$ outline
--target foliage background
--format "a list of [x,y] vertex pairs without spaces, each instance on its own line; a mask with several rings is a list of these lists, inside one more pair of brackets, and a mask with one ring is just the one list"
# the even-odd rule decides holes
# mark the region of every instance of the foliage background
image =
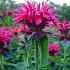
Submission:
[[[20,47],[25,45],[21,43],[17,43],[17,38],[18,37],[14,38],[10,44],[11,46],[10,50],[11,50],[13,51],[9,54],[13,53],[12,54],[13,57],[8,59],[9,58],[6,58],[4,57],[5,70],[9,70],[11,67],[11,70],[31,70],[32,68],[33,65],[33,68],[35,68],[35,61],[36,63],[35,59],[36,61],[35,56],[37,55],[33,53],[37,52],[35,51],[35,47],[31,47],[24,49],[20,49],[23,47]],[[61,6],[53,3],[51,4],[55,4],[54,5],[52,9],[56,8],[60,8],[60,11],[56,14],[60,15],[59,18],[59,19],[62,23],[64,16],[66,19],[68,23],[70,20],[70,4],[68,7],[67,4],[63,4],[63,6]],[[13,10],[17,8],[19,5],[20,7],[20,4],[16,4],[16,2],[11,0],[0,0],[0,13],[4,13],[7,9],[13,9]],[[1,26],[5,25],[10,26],[12,27],[13,25],[13,27],[16,26],[13,22],[12,19],[14,17],[5,16],[2,18],[7,19],[2,22],[1,23],[1,19],[0,22]],[[52,70],[58,70],[57,68],[59,68],[59,70],[60,70],[64,70],[62,69],[63,67],[63,63],[60,64],[61,60],[57,59],[55,60],[59,62],[58,63],[56,63],[56,67],[55,65],[53,66],[52,64]],[[68,56],[67,63],[68,61],[67,66],[67,68],[69,68],[68,70],[70,69],[70,66],[69,67],[70,63],[70,48],[69,46],[67,53],[67,58]],[[58,55],[63,57],[63,52],[59,53],[58,54]],[[28,42],[27,45],[27,47],[32,45]],[[58,39],[54,38],[54,41],[57,41],[58,43]],[[21,36],[23,39],[24,40],[25,40],[24,36],[21,35]],[[32,65],[29,65],[30,64],[30,60],[31,58]],[[52,38],[53,37],[49,37],[49,42]],[[9,23],[9,25],[7,24],[5,23]],[[14,24],[11,25],[12,22]],[[55,29],[50,29],[53,30]]]

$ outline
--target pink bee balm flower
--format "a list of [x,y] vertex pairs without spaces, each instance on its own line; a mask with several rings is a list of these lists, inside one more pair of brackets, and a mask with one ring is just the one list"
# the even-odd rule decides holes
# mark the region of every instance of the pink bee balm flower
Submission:
[[1,27],[0,30],[0,53],[5,56],[7,57],[11,57],[8,47],[9,47],[9,41],[10,43],[12,39],[12,35],[7,27]]
[[70,29],[70,22],[68,25],[65,19],[63,22],[64,23],[61,23],[57,24],[56,28],[63,30],[67,30]]
[[7,10],[6,9],[5,14],[10,15],[12,16],[13,14],[13,10],[9,10],[11,9]]
[[3,16],[2,12],[1,14],[0,12],[0,18],[4,17]]
[[57,21],[57,19],[54,20],[55,16],[53,15],[59,10],[50,11],[50,10],[52,6],[47,4],[48,3],[42,3],[42,6],[40,3],[38,4],[34,1],[33,3],[27,2],[27,4],[22,4],[22,7],[16,10],[18,14],[15,14],[14,22],[17,23],[21,22],[25,22],[26,24],[26,21],[29,21],[31,24],[34,20],[35,22],[36,23],[34,24],[39,25],[43,22],[47,23],[45,22],[50,21]]
[[56,34],[59,38],[64,40],[65,39],[69,39],[69,33],[70,27],[70,23],[67,23],[65,19],[64,19],[63,23],[60,23],[55,26],[55,28],[59,29],[56,31]]
[[8,30],[7,28],[3,27],[1,28],[0,29],[0,46],[2,46],[6,45],[11,41],[12,35]]
[[48,46],[49,55],[52,56],[56,56],[54,55],[58,52],[60,52],[60,45],[59,45],[55,43],[50,43]]
[[19,35],[21,30],[21,28],[19,27],[12,27],[14,28],[10,28],[10,30],[13,35],[14,36]]
[[39,39],[46,35],[46,32],[44,30],[48,29],[50,22],[54,23],[54,25],[57,20],[54,14],[56,14],[54,13],[58,11],[58,9],[53,11],[51,9],[52,6],[47,4],[46,2],[41,4],[39,3],[38,5],[35,1],[33,2],[32,3],[27,1],[27,4],[21,4],[22,7],[17,9],[16,12],[18,13],[13,15],[15,16],[14,21],[16,23],[22,22],[23,24],[23,25],[22,29],[23,27],[22,31],[26,32],[28,34],[33,34],[30,36],[32,40],[32,37],[34,39],[38,39],[39,37]]
[[18,38],[18,42],[21,43],[23,42],[22,38]]

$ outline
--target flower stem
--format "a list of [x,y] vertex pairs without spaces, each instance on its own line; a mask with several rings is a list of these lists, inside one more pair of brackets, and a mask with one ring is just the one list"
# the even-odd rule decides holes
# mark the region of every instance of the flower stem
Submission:
[[36,48],[36,70],[38,70],[38,42],[36,40],[35,44]]
[[2,54],[0,60],[1,58],[1,70],[4,70],[4,65],[3,61],[3,57]]
[[64,70],[66,70],[66,49],[64,47]]
[[31,54],[32,50],[31,52],[32,47],[32,43],[29,49],[29,53],[28,51],[29,55],[29,60],[30,70],[33,70],[33,67],[31,59]]
[[48,40],[47,36],[44,36],[44,37],[40,39],[40,43],[41,53],[41,68],[39,69],[43,70],[43,68],[46,70],[47,70],[48,62]]
[[51,65],[50,63],[47,67],[47,70],[51,70]]

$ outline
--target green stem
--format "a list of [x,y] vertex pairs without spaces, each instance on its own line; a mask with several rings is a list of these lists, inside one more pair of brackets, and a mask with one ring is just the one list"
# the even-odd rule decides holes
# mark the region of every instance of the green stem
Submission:
[[47,70],[48,60],[48,40],[47,36],[44,36],[44,37],[40,39],[40,43],[41,53],[41,70],[44,70],[42,69]]
[[3,60],[3,56],[1,54],[1,70],[4,70],[4,65]]
[[10,66],[8,64],[8,70],[10,70]]
[[36,50],[36,70],[38,70],[38,42],[35,42]]
[[64,47],[64,70],[66,70],[66,49]]
[[50,63],[47,67],[47,70],[51,70],[51,65]]
[[[28,40],[26,36],[24,38],[25,44],[29,43],[28,42]],[[27,48],[25,47],[26,59],[27,57]]]
[[30,70],[33,70],[33,67],[31,59],[31,52],[33,44],[32,46],[32,43],[29,49],[29,60]]

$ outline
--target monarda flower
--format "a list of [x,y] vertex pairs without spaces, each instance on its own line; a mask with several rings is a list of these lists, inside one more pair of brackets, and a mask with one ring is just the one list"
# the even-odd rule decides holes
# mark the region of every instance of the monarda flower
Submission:
[[65,40],[66,38],[66,40],[70,38],[69,32],[70,28],[70,23],[67,23],[65,19],[63,22],[64,23],[61,23],[57,24],[55,28],[59,29],[56,31],[56,35],[62,40]]
[[3,16],[2,12],[1,14],[0,12],[0,18],[4,17]]
[[18,37],[18,43],[22,45],[20,46],[22,50],[23,47],[23,49],[27,47],[27,45],[23,40],[22,38]]
[[12,27],[14,28],[10,28],[10,32],[11,32],[13,36],[16,36],[20,34],[21,30],[21,28],[19,27]]
[[55,56],[56,53],[60,52],[60,45],[55,43],[50,43],[48,46],[49,55],[51,56]]
[[9,56],[7,52],[8,52],[9,42],[11,41],[12,37],[12,35],[9,31],[7,27],[1,27],[0,30],[0,53],[4,54],[5,56]]
[[21,43],[24,41],[20,38],[18,38],[18,42]]
[[22,4],[22,7],[17,9],[16,12],[17,10],[17,14],[13,14],[15,15],[14,22],[17,23],[22,22],[23,24],[23,29],[26,25],[27,27],[26,31],[25,29],[24,32],[29,33],[29,32],[32,33],[31,36],[31,38],[38,39],[39,39],[45,35],[47,34],[43,31],[45,27],[49,27],[49,25],[51,22],[55,24],[56,24],[56,19],[57,19],[54,14],[59,10],[57,9],[53,11],[51,9],[52,6],[47,4],[46,2],[41,4],[39,3],[38,5],[35,1],[31,3],[27,1],[27,4]]
[[9,10],[11,9],[7,10],[6,9],[5,14],[8,15],[12,16],[13,14],[13,10]]

